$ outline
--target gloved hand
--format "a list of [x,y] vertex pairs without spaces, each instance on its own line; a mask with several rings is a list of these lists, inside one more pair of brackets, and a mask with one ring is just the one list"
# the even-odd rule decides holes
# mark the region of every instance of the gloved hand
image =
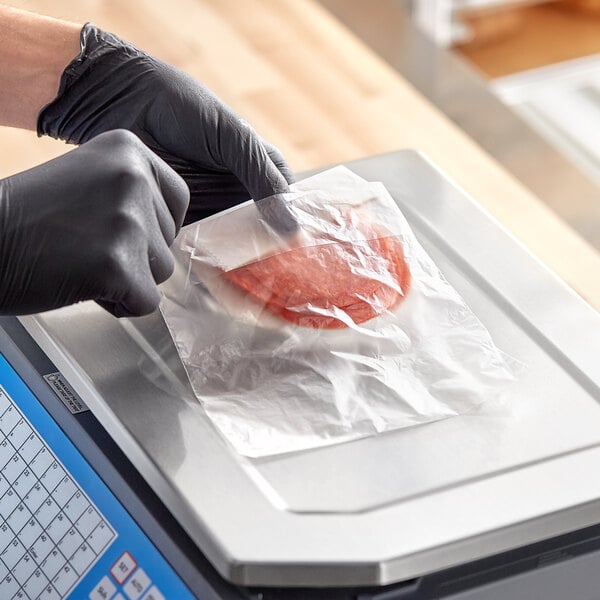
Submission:
[[158,305],[160,297],[156,284],[167,279],[175,265],[169,247],[181,225],[188,205],[189,193],[184,181],[129,131],[117,130],[99,136],[79,148],[39,166],[0,181],[0,314],[26,314],[64,306],[83,300],[93,299],[116,316],[137,316],[152,312]]
[[[107,130],[123,128],[133,132],[184,178],[191,191],[190,209],[185,222],[196,220],[250,198],[257,200],[287,191],[293,176],[283,157],[275,148],[259,138],[255,131],[203,85],[185,73],[144,53],[127,42],[88,23],[81,31],[81,54],[64,70],[57,98],[40,112],[38,120],[38,133],[80,144]],[[270,224],[283,234],[295,231],[295,223],[283,200],[277,197],[256,205]]]

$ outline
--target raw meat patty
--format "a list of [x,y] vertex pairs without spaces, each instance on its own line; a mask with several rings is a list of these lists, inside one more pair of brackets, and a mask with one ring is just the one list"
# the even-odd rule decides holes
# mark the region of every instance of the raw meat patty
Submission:
[[392,236],[367,239],[375,234],[365,229],[363,233],[366,240],[334,242],[296,248],[271,256],[224,273],[226,279],[243,290],[255,300],[283,318],[299,326],[327,329],[345,328],[349,325],[336,316],[337,310],[343,311],[356,325],[369,320],[397,306],[407,294],[410,284],[410,273],[404,258],[402,247],[398,240]]

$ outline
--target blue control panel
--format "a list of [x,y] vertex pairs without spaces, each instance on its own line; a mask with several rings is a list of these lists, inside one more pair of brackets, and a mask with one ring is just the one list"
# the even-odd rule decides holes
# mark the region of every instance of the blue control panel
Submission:
[[0,354],[0,599],[5,600],[57,600],[65,598],[76,600],[193,600],[194,597],[169,564],[36,398],[7,361]]

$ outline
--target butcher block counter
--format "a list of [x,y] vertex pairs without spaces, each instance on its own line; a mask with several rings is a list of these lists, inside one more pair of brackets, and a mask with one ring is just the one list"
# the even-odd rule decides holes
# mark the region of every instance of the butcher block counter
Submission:
[[[203,81],[259,131],[282,150],[296,172],[404,148],[420,149],[441,169],[446,172],[534,254],[596,308],[600,310],[600,255],[400,76],[316,2],[307,0],[173,0],[167,3],[156,0],[56,0],[49,4],[40,0],[8,0],[6,4],[80,22],[90,21],[127,39],[160,58],[182,68]],[[62,143],[47,139],[38,139],[35,133],[0,127],[0,176],[4,177],[42,162],[69,150]]]

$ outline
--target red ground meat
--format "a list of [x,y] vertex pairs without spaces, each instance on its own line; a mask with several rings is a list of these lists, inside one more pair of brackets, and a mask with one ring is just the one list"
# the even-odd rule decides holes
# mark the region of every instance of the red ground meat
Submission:
[[335,307],[343,311],[357,324],[367,321],[397,306],[406,295],[410,286],[410,271],[404,259],[401,243],[394,237],[380,237],[354,242],[334,242],[311,246],[298,247],[254,262],[224,273],[226,279],[245,291],[254,300],[288,321],[300,326],[327,329],[347,328],[347,323],[331,315],[321,315],[312,308],[330,311]]

